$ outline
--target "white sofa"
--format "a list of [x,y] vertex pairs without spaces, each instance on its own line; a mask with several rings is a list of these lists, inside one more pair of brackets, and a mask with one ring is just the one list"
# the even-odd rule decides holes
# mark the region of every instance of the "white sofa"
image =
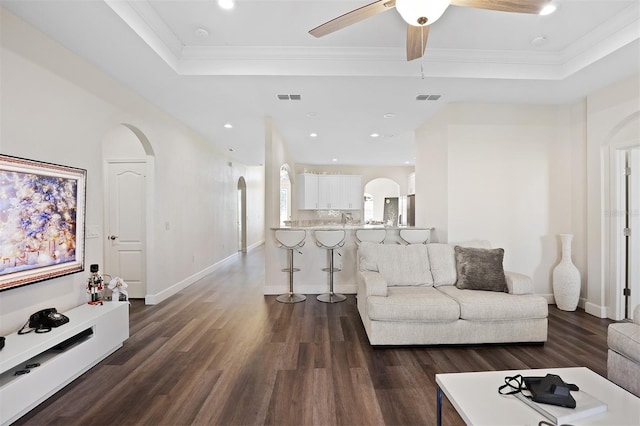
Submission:
[[[464,262],[456,262],[456,245],[435,243],[409,245],[379,244],[362,242],[358,248],[358,277],[357,306],[371,345],[410,345],[467,344],[522,342],[546,342],[548,307],[545,298],[533,294],[531,279],[525,275],[502,271],[502,256],[499,257],[499,268],[506,285],[505,291],[491,291],[459,288],[458,271],[462,266],[460,278],[469,282]],[[490,250],[490,244],[485,241],[475,241],[460,246]]]
[[610,324],[608,328],[608,348],[607,373],[608,379],[612,381],[635,395],[640,397],[640,304],[634,309],[634,315],[633,322],[622,322]]

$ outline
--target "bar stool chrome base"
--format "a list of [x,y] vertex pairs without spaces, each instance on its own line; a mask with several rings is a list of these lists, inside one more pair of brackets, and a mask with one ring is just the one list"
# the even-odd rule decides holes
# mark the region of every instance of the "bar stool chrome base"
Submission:
[[276,240],[280,243],[280,247],[287,249],[288,258],[287,267],[281,270],[288,273],[288,292],[275,297],[278,302],[291,304],[301,302],[306,300],[306,296],[301,294],[296,294],[293,290],[294,272],[300,271],[300,269],[294,267],[294,250],[298,251],[298,249],[304,245],[304,240],[306,236],[306,231],[302,230],[276,230],[275,235]]
[[329,292],[327,293],[318,295],[316,300],[326,303],[336,303],[346,301],[346,296],[334,292],[334,283],[333,276],[334,272],[338,272],[342,269],[334,267],[334,249],[344,246],[345,230],[320,230],[315,232],[316,241],[316,245],[327,250],[329,264],[327,268],[322,268],[322,270],[328,272],[329,276]]
[[317,300],[321,302],[330,303],[336,303],[345,301],[347,298],[345,295],[336,293],[326,293],[317,296]]
[[296,303],[301,302],[306,300],[306,296],[304,295],[292,293],[286,293],[288,294],[283,294],[278,296],[276,299],[278,302],[285,303]]

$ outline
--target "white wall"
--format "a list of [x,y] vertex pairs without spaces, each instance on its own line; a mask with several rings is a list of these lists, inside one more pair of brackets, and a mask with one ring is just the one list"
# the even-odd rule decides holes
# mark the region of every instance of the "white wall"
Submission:
[[611,228],[615,210],[611,158],[616,149],[640,145],[640,76],[637,74],[589,95],[573,105],[559,106],[493,105],[449,105],[416,131],[416,194],[416,225],[434,225],[438,241],[459,241],[475,238],[489,239],[493,245],[505,247],[505,267],[533,276],[536,293],[546,295],[552,302],[551,273],[560,256],[559,233],[573,233],[573,260],[582,275],[581,307],[595,316],[621,319],[620,295]]
[[433,242],[448,242],[448,218],[448,136],[449,108],[444,108],[435,115],[426,123],[417,130],[415,140],[416,145],[415,180],[415,225],[434,227],[431,234]]
[[[449,105],[449,106],[416,132],[416,225],[435,225],[435,234],[439,241],[463,241],[477,238],[490,240],[493,246],[505,248],[505,268],[532,276],[537,294],[551,295],[550,272],[559,259],[560,247],[557,236],[560,232],[577,234],[576,240],[584,239],[580,216],[574,217],[573,211],[584,211],[583,206],[574,206],[573,191],[584,192],[585,183],[574,182],[572,162],[583,163],[575,154],[583,142],[573,140],[571,129],[571,107],[498,105]],[[579,252],[573,257],[579,267],[584,264]]]
[[273,232],[270,228],[279,226],[279,203],[280,169],[283,165],[288,170],[292,188],[291,193],[296,194],[295,165],[288,151],[286,144],[271,117],[265,117],[265,222],[267,228],[265,238],[265,281],[264,294],[278,294],[287,292],[287,276],[280,270],[286,266],[286,251],[277,247]]
[[[1,152],[5,154],[84,168],[88,171],[86,223],[103,229],[103,141],[121,140],[123,144],[129,144],[130,130],[122,128],[122,123],[133,126],[142,132],[153,148],[154,180],[152,190],[154,200],[148,219],[152,225],[152,255],[148,269],[148,296],[157,303],[237,254],[237,181],[243,175],[247,183],[248,217],[248,246],[254,246],[264,241],[264,172],[262,167],[249,167],[235,162],[201,136],[163,112],[2,8],[0,75],[2,122],[0,132]],[[1,334],[18,329],[32,311],[51,306],[65,310],[86,302],[84,286],[87,272],[46,281],[0,293]],[[86,241],[86,264],[104,263],[104,236]],[[104,156],[115,155],[122,147],[105,147]]]

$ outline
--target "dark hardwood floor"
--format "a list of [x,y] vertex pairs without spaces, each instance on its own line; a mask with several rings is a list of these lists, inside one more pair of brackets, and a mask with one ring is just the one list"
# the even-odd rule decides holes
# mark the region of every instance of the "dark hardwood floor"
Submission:
[[[346,302],[331,305],[319,302],[312,296],[302,303],[289,305],[276,302],[274,296],[263,296],[264,270],[264,250],[262,246],[158,305],[146,306],[140,301],[132,301],[130,320],[130,337],[122,348],[19,420],[16,424],[35,425],[53,424],[68,425],[308,425],[433,425],[436,421],[436,373],[513,369],[585,366],[606,377],[606,330],[610,321],[599,319],[581,312],[563,312],[550,305],[549,338],[545,345],[507,345],[427,347],[373,348],[369,345],[352,294]],[[443,409],[444,425],[464,424],[446,400]]]

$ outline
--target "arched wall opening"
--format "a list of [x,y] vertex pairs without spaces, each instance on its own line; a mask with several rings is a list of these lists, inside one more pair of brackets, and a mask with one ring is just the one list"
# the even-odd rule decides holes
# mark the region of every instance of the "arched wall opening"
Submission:
[[279,193],[279,225],[282,226],[292,219],[292,204],[293,196],[292,198],[293,185],[291,177],[293,172],[291,168],[288,164],[283,164],[280,168]]
[[364,206],[363,219],[366,224],[387,224],[390,222],[395,225],[402,221],[402,216],[406,216],[406,201],[406,197],[400,197],[400,185],[394,180],[387,178],[378,178],[368,181],[364,187]]
[[153,292],[150,287],[155,280],[153,262],[154,197],[155,155],[152,145],[144,133],[137,127],[125,122],[105,133],[102,141],[103,177],[104,184],[103,211],[103,224],[104,272],[112,277],[119,276],[127,282],[130,298],[143,298],[148,302],[147,295]]
[[632,319],[633,307],[640,302],[640,268],[639,263],[633,260],[640,258],[640,195],[640,148],[640,111],[629,115],[619,122],[610,132],[601,149],[603,196],[603,214],[601,218],[601,240],[604,246],[602,262],[603,279],[602,294],[611,317],[617,320]]
[[237,188],[238,192],[238,250],[246,254],[247,248],[247,201],[246,196],[247,188],[245,179],[241,176],[238,180]]

